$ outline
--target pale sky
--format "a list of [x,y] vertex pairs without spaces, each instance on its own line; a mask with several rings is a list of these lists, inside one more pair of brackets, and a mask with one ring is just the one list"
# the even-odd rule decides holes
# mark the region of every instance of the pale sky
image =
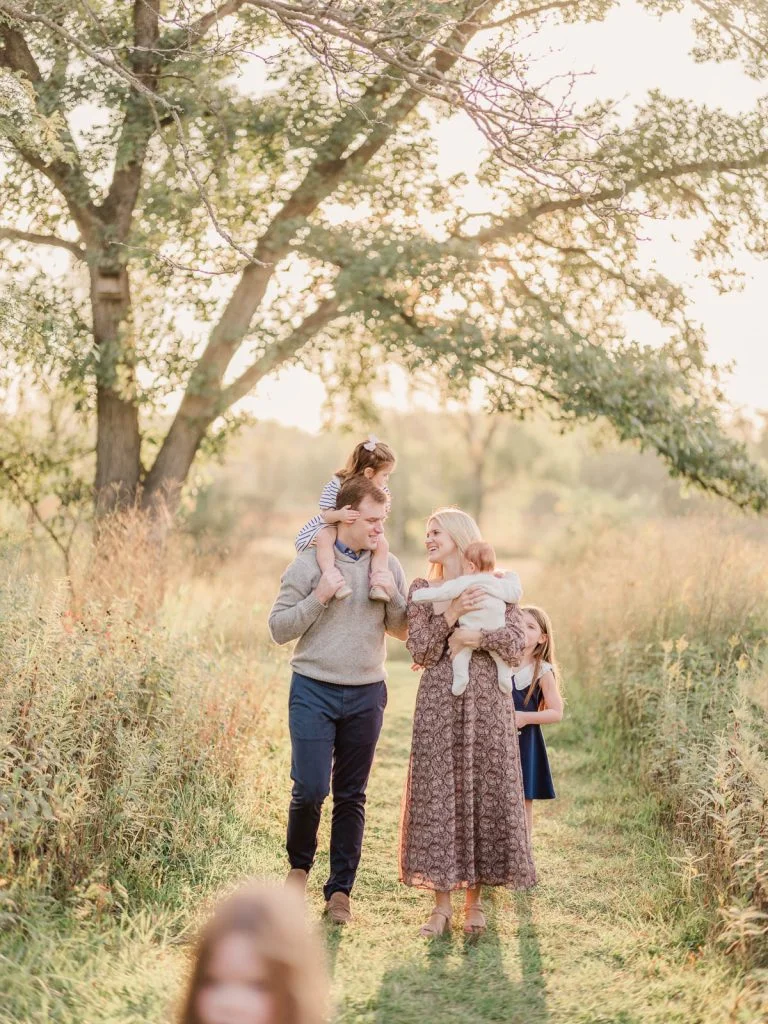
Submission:
[[[625,2],[603,22],[552,27],[533,39],[540,58],[541,79],[547,77],[547,69],[594,72],[578,82],[579,99],[605,98],[622,99],[628,117],[634,104],[642,100],[650,88],[659,88],[670,95],[722,107],[732,113],[749,108],[766,88],[746,77],[737,64],[697,65],[687,56],[693,42],[690,10],[656,19],[631,2]],[[682,246],[671,243],[664,225],[656,226],[646,243],[646,259],[655,258],[659,269],[686,286],[694,300],[693,313],[706,327],[712,361],[721,365],[733,362],[735,370],[725,384],[732,403],[749,411],[768,408],[768,354],[765,301],[768,290],[768,263],[744,256],[743,267],[749,274],[743,291],[721,296],[697,273],[701,271]],[[324,390],[318,378],[297,367],[266,381],[242,404],[256,415],[315,431],[320,427]],[[441,169],[447,174],[461,170],[471,173],[478,146],[474,127],[458,118],[438,125]],[[403,377],[395,372],[393,393],[381,399],[402,408],[409,402]],[[479,188],[470,190],[465,199],[468,209],[488,209],[487,201]]]

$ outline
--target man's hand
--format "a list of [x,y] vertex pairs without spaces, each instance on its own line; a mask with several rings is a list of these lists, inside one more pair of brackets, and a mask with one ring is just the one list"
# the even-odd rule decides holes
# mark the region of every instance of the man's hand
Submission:
[[315,596],[320,603],[324,605],[331,599],[344,583],[344,577],[338,568],[334,568],[322,574],[318,583],[314,591]]
[[386,591],[390,598],[394,597],[397,592],[397,588],[393,573],[389,570],[378,570],[370,573],[370,587],[381,587]]

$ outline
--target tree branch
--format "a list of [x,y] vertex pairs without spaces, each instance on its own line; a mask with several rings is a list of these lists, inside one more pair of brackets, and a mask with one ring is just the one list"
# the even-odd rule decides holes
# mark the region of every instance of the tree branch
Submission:
[[186,33],[185,41],[180,47],[184,49],[196,42],[205,35],[210,28],[226,17],[236,14],[242,7],[248,4],[251,0],[228,0],[214,10],[201,17],[190,25]]
[[1,458],[0,460],[0,471],[6,478],[19,496],[29,509],[34,518],[59,550],[65,562],[67,569],[67,575],[69,575],[69,559],[72,536],[68,543],[64,542],[50,525],[42,516],[38,508],[38,504],[32,496],[28,495],[23,486],[13,472]]
[[768,45],[762,41],[753,36],[704,0],[693,0],[694,5],[704,12],[733,37],[737,37],[763,54],[768,56]]
[[6,239],[40,245],[56,247],[66,249],[79,260],[84,261],[86,257],[86,251],[82,246],[75,242],[52,235],[33,233],[10,228],[0,227],[0,239]]
[[518,21],[529,19],[552,10],[561,10],[571,8],[578,9],[581,4],[581,0],[552,0],[552,2],[542,4],[534,7],[521,9],[493,22],[490,22],[483,26],[483,31],[496,29]]
[[304,320],[288,337],[269,346],[265,353],[233,382],[221,392],[220,407],[227,408],[243,397],[265,377],[296,353],[324,327],[343,314],[337,297],[334,296],[320,303],[317,309]]
[[[17,150],[30,166],[47,177],[64,198],[75,222],[86,240],[91,236],[98,222],[95,206],[92,201],[89,186],[80,164],[78,151],[70,133],[65,128],[62,133],[62,141],[71,158],[69,162],[59,159],[47,162],[38,154],[17,142],[13,143]],[[32,82],[37,96],[43,79],[39,68],[21,32],[9,25],[3,24],[0,29],[4,45],[0,53],[0,65],[14,72],[23,74]],[[0,1],[0,12],[6,13],[10,18],[15,18],[16,6]]]
[[524,234],[536,220],[546,215],[588,207],[623,199],[647,185],[695,174],[705,178],[720,174],[757,170],[768,165],[768,150],[764,149],[756,152],[752,157],[736,160],[708,160],[675,164],[641,173],[618,186],[562,199],[548,200],[521,213],[501,219],[497,223],[471,236],[457,236],[463,241],[482,245]]
[[[153,109],[142,96],[131,91],[128,96],[119,139],[117,145],[114,172],[108,193],[102,207],[106,219],[115,225],[118,240],[124,240],[128,235],[140,187],[144,163],[149,143],[157,127]],[[129,57],[132,72],[154,98],[156,94],[158,75],[156,47],[159,35],[160,0],[134,0],[133,16],[134,24],[134,45]]]
[[[251,264],[257,262],[222,226],[212,206],[190,156],[182,122],[177,109],[144,82],[141,73],[136,74],[113,55],[108,57],[91,47],[47,16],[27,12],[8,0],[0,0],[0,14],[4,14],[12,21],[42,25],[75,49],[128,84],[133,91],[148,102],[152,115],[154,128],[159,130],[160,120],[154,107],[155,102],[164,107],[177,130],[185,166],[216,231],[232,248],[238,252]],[[57,165],[45,163],[27,150],[17,147],[22,155],[33,168],[41,171],[49,177],[67,199],[72,213],[87,241],[104,226],[99,216],[101,212],[89,199],[87,210],[92,216],[89,220],[83,216],[84,210],[76,206],[64,188],[65,174],[52,175]],[[68,171],[68,165],[61,163],[63,169]]]
[[[424,96],[417,89],[410,87],[374,122],[368,136],[350,154],[345,151],[360,132],[361,120],[372,118],[381,105],[403,82],[398,73],[387,73],[380,76],[367,88],[361,100],[346,113],[331,131],[299,184],[277,213],[261,238],[254,254],[256,265],[246,266],[231,298],[211,334],[209,343],[199,361],[200,383],[204,387],[216,386],[250,325],[278,263],[289,251],[296,224],[305,221],[342,182],[365,167],[382,148],[395,128],[407,118]],[[455,26],[445,49],[440,49],[424,67],[445,75],[460,57],[459,48],[465,47],[480,28],[479,10],[487,15],[502,0],[484,0],[468,19]]]

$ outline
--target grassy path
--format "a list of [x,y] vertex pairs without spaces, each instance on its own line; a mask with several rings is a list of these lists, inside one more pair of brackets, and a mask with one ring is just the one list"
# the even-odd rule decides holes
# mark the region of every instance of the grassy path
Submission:
[[[681,908],[680,892],[650,809],[630,784],[607,771],[603,744],[575,706],[566,723],[548,732],[559,800],[538,807],[534,846],[541,884],[529,895],[495,889],[485,900],[490,908],[490,930],[477,945],[465,944],[458,913],[452,938],[428,945],[416,935],[429,907],[429,895],[397,884],[397,831],[417,679],[401,662],[392,666],[389,707],[370,788],[366,843],[355,895],[355,924],[346,930],[326,929],[339,1024],[454,1024],[751,1024],[761,1019],[759,1012],[747,1009],[737,981],[715,953],[694,954],[698,937],[690,907]],[[22,927],[0,928],[0,1022],[2,1024],[169,1024],[169,1002],[178,992],[187,954],[186,942],[203,898],[248,873],[281,878],[286,869],[283,844],[289,782],[284,695],[285,670],[282,664],[269,668],[275,699],[270,718],[260,729],[261,758],[243,796],[244,816],[236,815],[212,845],[204,826],[181,875],[166,876],[144,905],[131,901],[121,916],[88,917],[54,914],[44,899],[28,913]],[[328,818],[326,810],[320,847],[324,852],[310,881],[310,902],[315,914],[322,910],[321,886],[327,869]]]
[[[500,1022],[527,1024],[689,1024],[757,1020],[741,1009],[737,987],[716,955],[695,956],[685,931],[687,917],[674,913],[678,895],[667,857],[652,836],[653,816],[630,786],[609,774],[577,710],[568,723],[549,732],[559,800],[537,806],[534,845],[541,882],[531,894],[493,891],[489,932],[478,945],[467,945],[457,926],[451,938],[428,946],[415,936],[428,906],[428,895],[397,885],[397,828],[416,679],[403,665],[394,665],[384,732],[370,788],[368,829],[356,896],[356,925],[343,932],[328,932],[340,1024],[396,1024]],[[326,864],[322,861],[312,879],[313,904],[322,907],[318,892]]]

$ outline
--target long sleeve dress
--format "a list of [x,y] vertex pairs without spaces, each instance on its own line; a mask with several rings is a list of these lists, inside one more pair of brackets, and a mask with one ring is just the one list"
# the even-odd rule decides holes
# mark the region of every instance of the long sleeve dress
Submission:
[[415,590],[430,586],[425,579],[416,579],[410,589],[408,607],[409,638],[406,644],[415,661],[424,667],[417,694],[410,761],[403,804],[400,843],[400,880],[406,884],[441,891],[485,885],[525,889],[535,885],[536,875],[527,832],[518,738],[511,697],[498,689],[496,667],[488,652],[495,651],[508,663],[518,664],[525,644],[518,605],[508,605],[504,628],[482,632],[482,643],[471,659],[469,686],[461,696],[452,696],[452,668],[447,641],[453,629],[442,614],[434,614],[431,605],[410,600]]

